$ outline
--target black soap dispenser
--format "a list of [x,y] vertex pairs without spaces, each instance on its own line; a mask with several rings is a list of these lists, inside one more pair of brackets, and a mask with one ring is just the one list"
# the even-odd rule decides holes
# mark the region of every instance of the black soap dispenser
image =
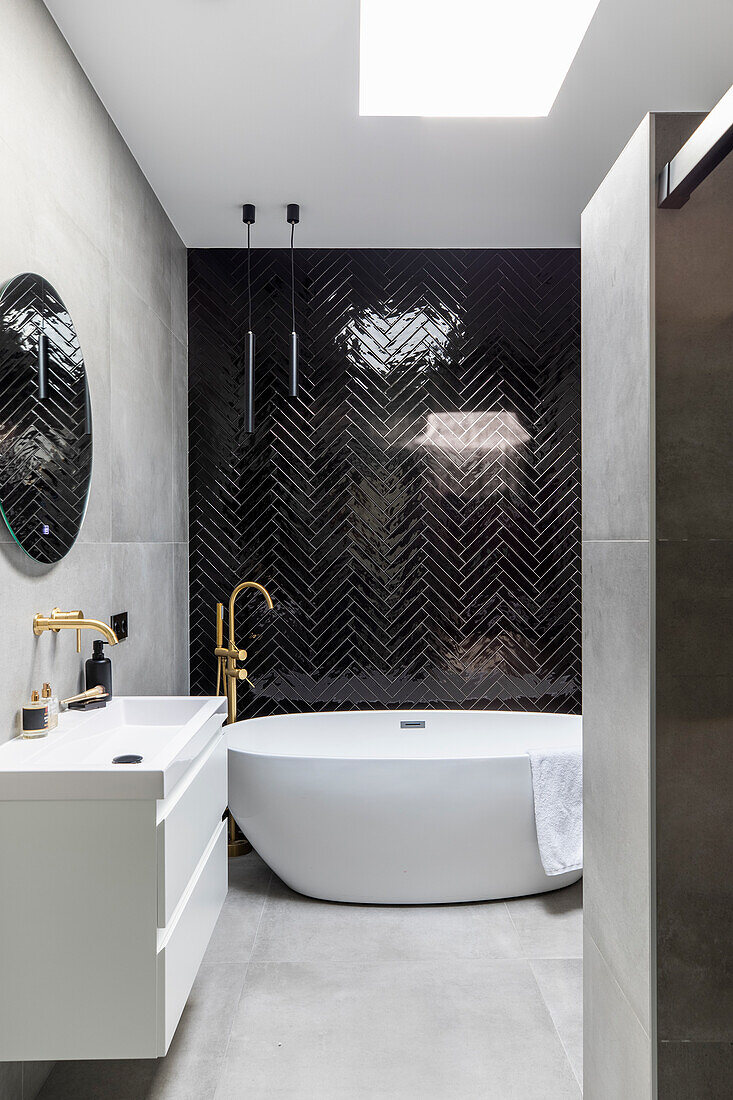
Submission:
[[101,639],[95,639],[93,643],[93,650],[92,657],[85,662],[85,682],[86,690],[101,685],[107,693],[108,699],[112,697],[112,667],[110,659],[104,655],[103,646],[108,643]]

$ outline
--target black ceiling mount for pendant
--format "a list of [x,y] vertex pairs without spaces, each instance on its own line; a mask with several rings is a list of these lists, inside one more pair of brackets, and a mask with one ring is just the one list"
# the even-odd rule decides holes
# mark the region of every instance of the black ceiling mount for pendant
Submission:
[[248,203],[243,205],[242,210],[243,221],[247,227],[247,283],[248,305],[248,330],[245,337],[245,386],[244,409],[244,432],[251,435],[254,431],[254,383],[255,361],[255,338],[252,329],[251,265],[251,245],[250,234],[251,226],[255,221],[255,204]]
[[291,305],[292,327],[290,338],[289,367],[289,397],[298,399],[299,393],[299,359],[298,336],[296,330],[295,307],[295,279],[294,256],[294,229],[300,218],[300,208],[298,203],[289,203],[287,207],[287,220],[291,227],[290,242],[291,264]]

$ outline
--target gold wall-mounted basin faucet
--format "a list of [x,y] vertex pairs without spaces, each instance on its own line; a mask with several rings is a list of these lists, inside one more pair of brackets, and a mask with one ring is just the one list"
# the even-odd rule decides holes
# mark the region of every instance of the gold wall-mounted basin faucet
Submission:
[[50,616],[36,614],[33,620],[33,632],[37,637],[47,630],[56,633],[63,629],[75,629],[77,634],[76,645],[77,652],[81,653],[81,629],[88,629],[94,630],[105,638],[112,645],[119,643],[116,633],[102,621],[94,619],[87,619],[81,610],[71,611],[62,611],[57,607],[52,610]]

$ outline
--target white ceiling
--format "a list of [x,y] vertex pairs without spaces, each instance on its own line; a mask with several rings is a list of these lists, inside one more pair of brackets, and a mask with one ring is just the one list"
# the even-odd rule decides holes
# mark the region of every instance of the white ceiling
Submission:
[[733,2],[729,0],[602,0],[548,118],[518,119],[360,117],[358,113],[358,0],[45,0],[49,8],[188,247],[242,245],[241,203],[258,204],[252,244],[283,247],[289,242],[284,207],[288,201],[302,204],[296,243],[316,247],[526,247],[578,245],[580,212],[646,110],[709,110],[733,82]]

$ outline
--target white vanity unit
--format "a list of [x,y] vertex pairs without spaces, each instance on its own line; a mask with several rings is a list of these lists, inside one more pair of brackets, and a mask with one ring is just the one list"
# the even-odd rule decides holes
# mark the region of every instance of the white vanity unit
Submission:
[[[222,724],[226,716],[226,701],[216,698],[142,697],[113,699],[104,710],[62,713],[58,727],[41,740],[16,739],[0,746],[0,1061],[151,1058],[166,1054],[227,892],[227,835],[223,816],[227,802],[227,756]],[[113,758],[126,754],[142,755],[141,764],[112,764]]]

